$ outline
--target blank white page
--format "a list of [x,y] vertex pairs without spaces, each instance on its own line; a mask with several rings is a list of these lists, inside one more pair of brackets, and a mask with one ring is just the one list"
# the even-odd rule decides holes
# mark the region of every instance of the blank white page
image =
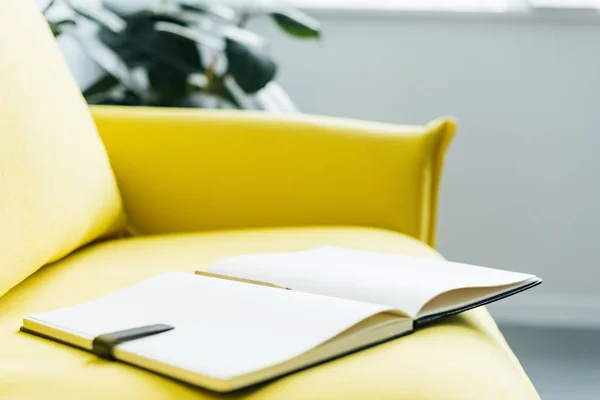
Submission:
[[70,307],[32,315],[25,318],[23,326],[27,327],[27,320],[70,333],[78,338],[70,343],[90,349],[95,335],[158,323],[174,326],[174,330],[118,345],[115,351],[116,357],[127,361],[130,354],[169,366],[188,371],[204,376],[225,380],[283,362],[304,353],[372,315],[388,310],[389,307],[254,285],[184,273],[169,273],[150,278],[96,300]]
[[399,255],[332,247],[323,247],[297,252],[243,255],[224,260],[210,267],[207,271],[218,274],[268,282],[301,291],[387,305],[400,310],[412,318],[418,318],[420,309],[435,296],[451,290],[469,287],[494,287],[524,282],[535,277],[531,275],[451,262],[431,260]]

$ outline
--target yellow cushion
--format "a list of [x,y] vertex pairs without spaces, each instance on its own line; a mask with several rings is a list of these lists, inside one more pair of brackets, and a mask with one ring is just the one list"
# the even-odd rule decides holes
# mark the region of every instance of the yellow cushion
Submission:
[[[149,276],[168,271],[189,271],[206,267],[221,258],[244,252],[297,250],[325,244],[401,253],[432,258],[440,257],[434,250],[409,237],[389,231],[365,228],[318,228],[273,229],[152,236],[111,241],[90,246],[42,269],[24,281],[0,299],[0,397],[14,399],[50,398],[63,399],[205,399],[222,397],[125,364],[105,361],[83,351],[18,332],[22,316],[26,314],[73,304],[97,297]],[[537,394],[485,309],[481,308],[428,327],[414,334],[283,378],[269,384],[245,391],[234,397],[248,399],[413,399],[502,399],[537,399]]]
[[405,126],[308,115],[273,115],[252,112],[121,107],[92,107],[93,114],[122,191],[132,231],[136,233],[157,233],[258,227],[322,225],[349,225],[378,227],[399,231],[433,245],[438,188],[445,150],[454,132],[454,121],[443,118],[425,126]]
[[121,208],[120,199],[104,148],[99,138],[87,107],[60,54],[49,29],[32,0],[1,0],[0,5],[0,110],[0,296],[41,266],[65,255],[82,244],[117,228],[121,220]]

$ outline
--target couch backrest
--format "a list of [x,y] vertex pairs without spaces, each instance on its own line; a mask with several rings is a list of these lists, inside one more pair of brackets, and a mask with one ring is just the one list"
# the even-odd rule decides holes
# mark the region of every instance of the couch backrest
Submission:
[[0,0],[0,296],[41,267],[66,255],[82,245],[119,229],[122,219],[121,201],[105,150],[96,130],[86,104],[64,61],[55,41],[44,19],[33,0]]

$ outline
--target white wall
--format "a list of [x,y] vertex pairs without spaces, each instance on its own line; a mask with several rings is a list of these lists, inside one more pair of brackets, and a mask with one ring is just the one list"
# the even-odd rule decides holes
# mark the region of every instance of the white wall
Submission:
[[[313,13],[322,20],[325,32],[322,43],[296,41],[285,36],[266,20],[254,22],[252,28],[270,38],[273,52],[280,63],[279,81],[304,112],[393,122],[421,124],[441,115],[452,115],[459,119],[458,135],[450,150],[442,190],[438,247],[448,259],[535,273],[545,279],[542,286],[491,307],[498,318],[530,323],[600,326],[600,248],[596,243],[600,235],[600,161],[597,156],[600,147],[598,97],[600,90],[600,18],[558,18],[527,15],[456,14],[357,12],[333,13]],[[86,81],[87,67],[69,49],[67,56],[80,82]]]
[[438,247],[449,259],[535,273],[544,278],[544,285],[492,308],[498,317],[557,324],[600,324],[600,149],[600,19],[509,16],[460,15],[355,13],[319,15],[325,30],[323,43],[319,44],[292,40],[282,35],[267,21],[255,23],[254,28],[271,39],[273,52],[281,62],[279,80],[304,112],[404,123],[421,124],[441,115],[452,115],[459,119],[458,135],[450,150],[442,190]]

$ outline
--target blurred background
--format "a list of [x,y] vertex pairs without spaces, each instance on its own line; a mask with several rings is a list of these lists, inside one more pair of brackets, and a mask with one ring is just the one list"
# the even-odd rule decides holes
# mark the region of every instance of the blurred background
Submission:
[[[596,241],[600,236],[600,162],[598,156],[600,117],[595,99],[600,88],[600,0],[298,0],[286,3],[256,0],[214,0],[185,2],[186,27],[170,19],[157,27],[156,13],[170,12],[173,2],[149,0],[73,0],[69,2],[56,1],[46,11],[69,64],[89,102],[109,104],[143,104],[171,106],[262,109],[271,112],[302,112],[419,125],[441,115],[452,115],[459,120],[458,134],[447,159],[442,191],[438,248],[448,259],[494,267],[529,272],[545,278],[541,287],[489,307],[543,399],[594,399],[600,394],[600,347],[595,343],[600,331],[600,252]],[[131,55],[121,48],[119,21],[104,13],[108,11],[125,19],[144,14],[154,25],[140,25],[135,38],[168,57],[156,61],[142,52]],[[156,38],[156,31],[197,42],[192,48],[177,48]],[[190,68],[169,69],[169,57],[187,62]],[[42,9],[48,8],[48,0],[36,0]]]

